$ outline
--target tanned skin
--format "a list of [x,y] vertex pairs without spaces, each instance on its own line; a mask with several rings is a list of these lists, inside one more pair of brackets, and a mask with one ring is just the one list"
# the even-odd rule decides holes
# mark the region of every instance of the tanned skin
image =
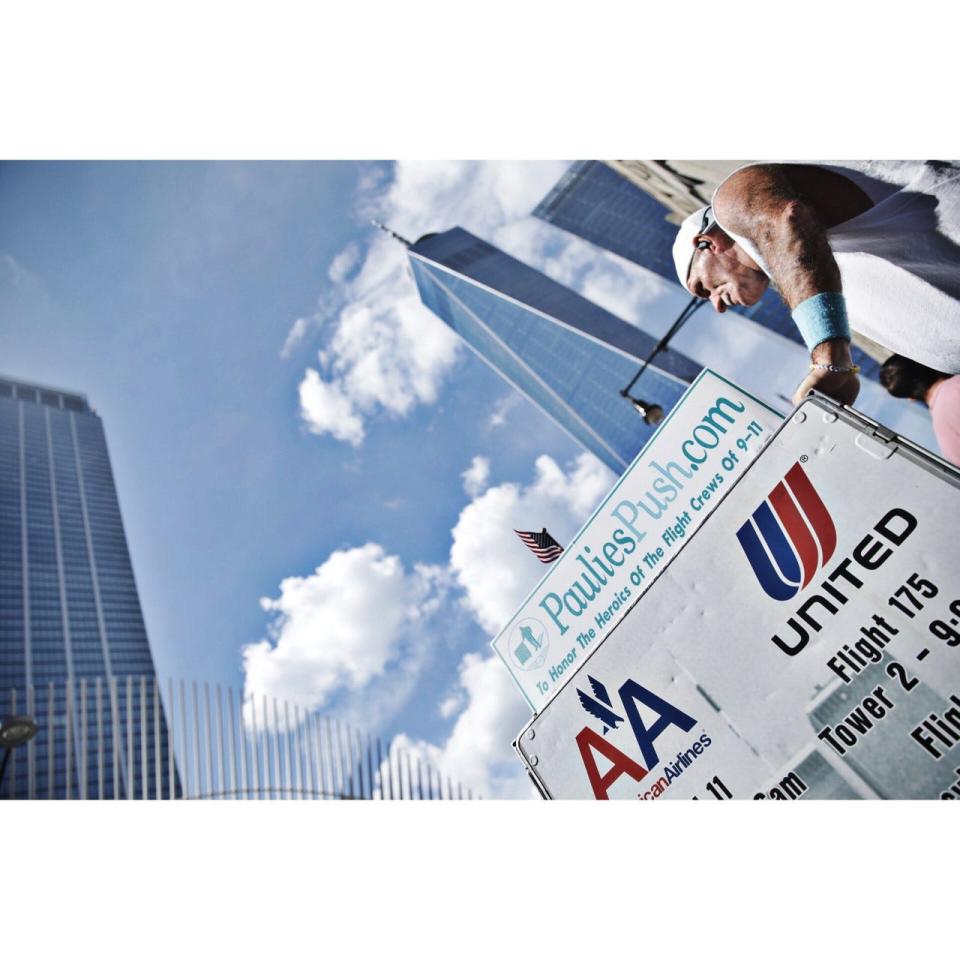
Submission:
[[[866,211],[873,205],[864,192],[845,177],[813,166],[772,164],[747,167],[730,176],[719,189],[714,200],[714,215],[734,233],[750,238],[766,261],[778,290],[791,310],[808,298],[825,292],[842,292],[841,275],[826,238],[826,230]],[[694,241],[708,241],[710,248],[696,253],[687,284],[693,294],[710,298],[721,313],[730,303],[753,303],[762,295],[765,277],[754,262],[718,226]],[[859,391],[859,378],[853,373],[840,374],[817,370],[810,372],[793,397],[797,403],[814,387],[843,403],[853,403]],[[816,346],[810,355],[813,362],[849,366],[852,362],[848,341],[833,338]],[[723,276],[737,277],[735,283],[722,284]]]

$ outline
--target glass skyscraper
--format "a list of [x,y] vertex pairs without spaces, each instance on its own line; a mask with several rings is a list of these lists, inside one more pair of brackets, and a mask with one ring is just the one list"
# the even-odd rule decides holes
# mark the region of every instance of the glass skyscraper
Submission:
[[0,378],[0,712],[35,716],[39,729],[33,741],[13,751],[0,796],[78,796],[103,797],[169,794],[178,791],[175,768],[169,755],[169,739],[121,517],[102,422],[82,395]]
[[[654,431],[621,394],[658,340],[460,227],[442,233],[426,235],[408,249],[411,267],[422,301],[491,366],[528,397],[583,446],[620,475]],[[668,411],[702,368],[684,355],[669,349],[659,353],[631,393]]]
[[[577,161],[571,166],[534,210],[533,215],[652,271],[672,283],[679,285],[672,256],[672,247],[678,227],[665,219],[670,212],[666,207],[601,161]],[[732,306],[733,311],[798,344],[803,342],[787,307],[774,291],[768,290],[756,305],[748,307]],[[861,365],[863,374],[877,380],[880,364],[858,348],[853,347],[854,360]]]

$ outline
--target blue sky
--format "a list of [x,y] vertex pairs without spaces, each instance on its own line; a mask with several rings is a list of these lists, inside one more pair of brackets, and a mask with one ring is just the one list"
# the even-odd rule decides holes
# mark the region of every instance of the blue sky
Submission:
[[[395,735],[486,795],[524,795],[528,789],[508,747],[527,710],[488,646],[489,639],[543,571],[511,529],[547,525],[561,540],[574,534],[614,477],[472,355],[418,302],[401,247],[368,225],[374,214],[410,237],[460,224],[656,334],[662,332],[686,301],[679,289],[526,215],[566,167],[563,162],[324,163],[8,163],[0,165],[0,373],[85,392],[103,418],[158,674],[256,689],[329,710],[387,736]],[[704,310],[677,341],[680,348],[765,397],[790,392],[802,374],[803,349]],[[859,406],[930,444],[924,417],[867,389]]]

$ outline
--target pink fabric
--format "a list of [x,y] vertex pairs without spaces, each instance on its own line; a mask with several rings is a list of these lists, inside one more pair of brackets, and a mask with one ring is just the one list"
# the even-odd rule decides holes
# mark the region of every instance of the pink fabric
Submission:
[[954,376],[936,385],[933,396],[929,400],[934,432],[942,455],[945,459],[960,466],[960,376]]

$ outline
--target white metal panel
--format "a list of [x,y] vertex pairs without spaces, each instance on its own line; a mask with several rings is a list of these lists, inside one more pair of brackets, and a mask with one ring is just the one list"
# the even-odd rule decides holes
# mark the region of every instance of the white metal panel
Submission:
[[[600,648],[591,653],[564,688],[518,737],[517,748],[542,792],[555,798],[630,798],[825,797],[940,797],[960,788],[960,472],[857,415],[815,396],[801,406]],[[782,599],[769,595],[737,534],[766,503],[785,502],[798,508],[800,527],[773,521],[788,541],[799,576],[795,585],[781,570]],[[829,522],[789,484],[774,492],[798,463],[821,502]],[[773,535],[760,543],[768,560],[776,555]],[[692,745],[703,735],[711,742],[696,752]]]

